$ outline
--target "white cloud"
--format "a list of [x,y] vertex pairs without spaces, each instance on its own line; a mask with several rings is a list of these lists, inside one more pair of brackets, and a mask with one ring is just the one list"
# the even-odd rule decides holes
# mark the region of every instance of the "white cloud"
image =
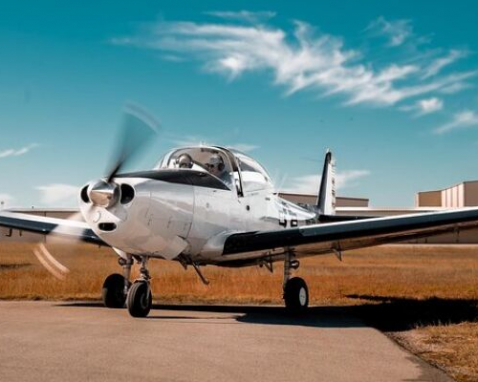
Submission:
[[416,104],[419,111],[419,115],[423,115],[433,113],[442,109],[444,104],[442,100],[438,98],[434,97],[432,97],[434,98],[418,100]]
[[393,47],[402,45],[405,41],[413,35],[413,29],[411,25],[411,21],[402,19],[400,20],[388,21],[382,15],[378,18],[370,23],[366,30],[370,31],[376,35],[382,35],[388,38],[388,45]]
[[310,194],[317,195],[319,187],[321,178],[321,176],[315,174],[313,175],[306,175],[292,178],[287,184],[284,188],[284,192],[296,193],[301,194]]
[[161,55],[161,59],[165,61],[176,62],[184,62],[184,58],[181,57],[173,54],[163,54],[165,55]]
[[[441,69],[464,54],[460,51],[451,51],[449,55],[439,60],[431,61],[429,54],[411,64],[410,57],[403,57],[404,63],[398,62],[376,65],[372,62],[365,62],[362,52],[347,48],[340,37],[318,32],[310,25],[296,20],[292,34],[283,29],[261,24],[249,25],[232,24],[226,22],[222,23],[160,22],[151,26],[146,35],[114,39],[110,42],[119,45],[130,45],[159,51],[203,62],[203,69],[208,72],[221,74],[232,80],[247,72],[272,72],[274,84],[285,87],[287,96],[306,89],[318,91],[326,95],[343,95],[347,100],[345,105],[368,104],[383,106],[394,105],[404,100],[436,92],[457,89],[458,84],[465,84],[465,80],[477,75],[477,71],[452,73],[446,76],[438,76]],[[390,44],[401,45],[412,33],[410,22],[406,20],[390,22],[380,17],[375,23],[378,30],[390,36]]]
[[452,121],[449,122],[435,129],[434,132],[438,134],[442,134],[456,129],[464,128],[468,128],[478,126],[478,115],[474,111],[468,110],[464,110],[454,115]]
[[240,143],[236,143],[238,144],[234,144],[227,146],[243,152],[245,153],[258,149],[260,147],[257,145]]
[[445,94],[454,94],[466,89],[468,89],[472,87],[472,85],[467,83],[461,82],[455,82],[451,84],[440,89],[440,93]]
[[275,12],[267,11],[252,12],[250,11],[243,10],[238,12],[226,11],[216,11],[206,12],[205,14],[212,16],[221,18],[227,20],[231,20],[242,21],[252,23],[258,23],[262,21],[266,21],[271,18],[275,17],[276,13]]
[[337,172],[336,177],[336,186],[338,190],[351,187],[355,187],[358,183],[359,179],[370,175],[370,170],[345,170],[340,172]]
[[55,207],[72,207],[78,204],[77,200],[79,191],[79,187],[71,185],[65,184],[49,184],[51,185],[39,186],[35,188],[41,192],[41,202],[48,206]]
[[9,149],[1,151],[0,152],[0,158],[4,158],[14,156],[19,156],[23,155],[27,153],[32,149],[38,146],[39,145],[34,143],[24,147],[17,149]]
[[3,208],[8,208],[9,206],[15,199],[12,195],[5,193],[0,193],[0,209]]
[[239,143],[225,144],[223,139],[218,139],[214,140],[209,137],[188,135],[183,136],[171,135],[170,139],[173,144],[178,147],[199,146],[217,146],[228,147],[236,149],[243,152],[249,152],[258,149],[260,146],[254,144],[244,143]]
[[451,50],[447,56],[441,57],[434,60],[430,63],[428,67],[424,69],[424,73],[422,77],[425,79],[429,77],[437,75],[443,68],[452,64],[459,59],[463,58],[468,56],[468,52],[463,50]]
[[181,147],[196,146],[207,146],[212,145],[214,144],[209,142],[209,138],[202,137],[189,135],[185,135],[187,136],[173,136],[172,135],[171,140],[175,146]]
[[[317,195],[321,179],[320,174],[315,174],[313,175],[308,175],[292,178],[288,183],[284,191],[293,193],[306,194],[310,194]],[[348,188],[357,186],[359,184],[359,180],[370,175],[370,171],[366,170],[344,170],[336,173],[336,186],[337,190],[342,190]]]

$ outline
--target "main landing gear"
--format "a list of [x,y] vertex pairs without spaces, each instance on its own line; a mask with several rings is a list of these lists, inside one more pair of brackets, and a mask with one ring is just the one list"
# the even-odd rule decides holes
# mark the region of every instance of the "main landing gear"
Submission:
[[301,277],[295,277],[291,278],[291,269],[295,270],[299,268],[300,264],[298,260],[296,260],[293,252],[289,251],[286,255],[284,263],[283,297],[287,311],[294,314],[298,314],[302,313],[307,309],[309,301],[309,294],[306,282]]
[[102,297],[104,305],[109,308],[123,308],[125,304],[127,294],[131,284],[130,280],[131,268],[133,263],[133,259],[131,255],[128,255],[126,259],[119,257],[118,262],[123,268],[123,275],[117,274],[111,274],[104,280],[102,291]]
[[128,255],[127,259],[120,258],[118,261],[123,268],[123,275],[117,274],[112,274],[107,277],[104,282],[102,292],[103,301],[105,306],[111,308],[124,308],[125,302],[131,316],[136,317],[146,317],[150,312],[152,305],[152,294],[150,284],[150,276],[147,267],[148,257],[142,256],[139,261],[141,265],[140,270],[140,278],[131,284],[130,279],[131,271],[131,267],[133,263],[132,255]]

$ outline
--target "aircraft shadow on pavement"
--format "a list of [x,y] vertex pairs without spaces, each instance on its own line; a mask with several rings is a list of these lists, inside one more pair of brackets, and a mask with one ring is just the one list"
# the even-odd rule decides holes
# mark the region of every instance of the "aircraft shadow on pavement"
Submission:
[[[328,328],[362,327],[366,325],[361,320],[347,314],[342,307],[310,307],[305,313],[298,315],[292,315],[286,312],[283,306],[247,306],[225,305],[154,305],[154,309],[162,309],[179,311],[200,312],[234,313],[236,321],[243,323],[256,324],[302,326]],[[198,318],[204,319],[204,316],[199,315]],[[155,318],[153,314],[150,318]],[[161,318],[159,314],[156,318]]]
[[[234,319],[239,322],[254,324],[287,325],[319,327],[328,327],[332,328],[343,327],[364,327],[365,325],[361,320],[349,314],[343,309],[347,307],[310,307],[305,314],[297,316],[288,314],[283,307],[279,306],[218,305],[200,305],[193,304],[189,305],[157,304],[153,304],[152,310],[147,319],[155,320],[202,320],[203,322],[209,320],[217,322],[218,319],[230,319],[230,316],[224,315],[212,316],[201,314],[205,312],[210,313],[230,313],[234,315]],[[57,304],[57,306],[66,307],[89,308],[104,308],[103,304],[97,301],[77,302],[71,301]],[[162,315],[161,310],[181,312],[187,312],[188,314],[180,314],[172,316],[172,314]]]
[[455,324],[467,322],[476,322],[478,319],[478,300],[472,299],[461,299],[431,298],[425,299],[401,298],[386,296],[349,295],[345,297],[368,301],[368,303],[349,307],[354,314],[364,320],[367,324],[383,331],[403,331],[422,326],[450,324]]
[[[359,305],[345,306],[314,306],[309,308],[306,313],[296,316],[288,314],[283,307],[277,306],[208,305],[188,305],[154,304],[153,309],[147,319],[182,320],[200,320],[205,321],[231,318],[226,316],[216,316],[210,317],[200,312],[218,313],[233,313],[237,322],[254,324],[287,325],[329,328],[338,328],[371,326],[383,331],[403,331],[422,326],[451,323],[472,322],[478,320],[478,300],[432,298],[428,299],[397,298],[386,296],[348,295],[348,298],[359,299],[366,302]],[[103,307],[101,302],[66,302],[60,306],[83,307]],[[188,312],[187,315],[161,315],[161,310]]]

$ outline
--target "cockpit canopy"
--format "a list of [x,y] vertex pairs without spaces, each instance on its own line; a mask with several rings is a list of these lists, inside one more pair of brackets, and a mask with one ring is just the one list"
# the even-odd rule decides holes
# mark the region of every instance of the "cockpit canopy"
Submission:
[[157,165],[155,169],[174,169],[203,171],[211,174],[223,182],[228,188],[232,190],[236,189],[239,195],[243,195],[246,193],[264,190],[272,190],[273,186],[270,177],[264,168],[256,161],[242,152],[232,149],[227,149],[213,146],[209,147],[189,147],[176,149],[168,153]]

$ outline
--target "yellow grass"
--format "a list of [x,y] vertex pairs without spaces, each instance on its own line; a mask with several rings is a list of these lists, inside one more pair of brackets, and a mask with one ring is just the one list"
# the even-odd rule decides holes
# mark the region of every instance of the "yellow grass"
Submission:
[[[402,246],[385,246],[346,252],[342,263],[332,255],[301,259],[301,266],[296,275],[305,278],[310,288],[311,304],[343,306],[352,314],[359,315],[370,324],[390,333],[404,345],[427,360],[443,368],[460,381],[478,381],[478,325],[475,321],[478,317],[478,246],[434,246],[406,245]],[[71,271],[65,281],[56,280],[40,264],[32,252],[33,244],[0,242],[0,299],[99,299],[104,278],[111,273],[122,272],[112,250],[86,245],[75,246],[49,245],[51,253]],[[204,287],[192,269],[185,270],[176,262],[150,261],[150,270],[153,277],[153,292],[157,302],[228,303],[266,303],[281,304],[282,266],[277,264],[273,275],[263,268],[227,269],[209,266],[203,269],[211,284]]]
[[454,378],[459,381],[468,382],[474,382],[478,381],[478,323],[465,322],[464,323],[451,325],[425,326],[403,333],[395,334],[395,338],[403,345],[427,361],[441,368],[450,374]]
[[[315,304],[358,304],[357,296],[413,297],[423,299],[432,297],[478,299],[478,247],[414,246],[384,246],[347,252],[342,263],[332,255],[320,256],[301,260],[301,267],[296,274],[306,279],[310,288],[311,302]],[[86,245],[74,246],[59,245],[47,246],[54,256],[72,271],[65,281],[56,280],[42,267],[32,252],[33,245],[20,243],[0,243],[0,298],[77,299],[100,299],[101,286],[104,279],[108,274],[121,271],[113,250]],[[275,271],[272,275],[264,268],[227,269],[209,266],[203,269],[206,276],[212,283],[207,287],[202,284],[192,269],[185,270],[176,262],[150,261],[150,270],[153,277],[153,292],[160,301],[189,301],[256,302],[281,303],[282,265],[275,264]]]

